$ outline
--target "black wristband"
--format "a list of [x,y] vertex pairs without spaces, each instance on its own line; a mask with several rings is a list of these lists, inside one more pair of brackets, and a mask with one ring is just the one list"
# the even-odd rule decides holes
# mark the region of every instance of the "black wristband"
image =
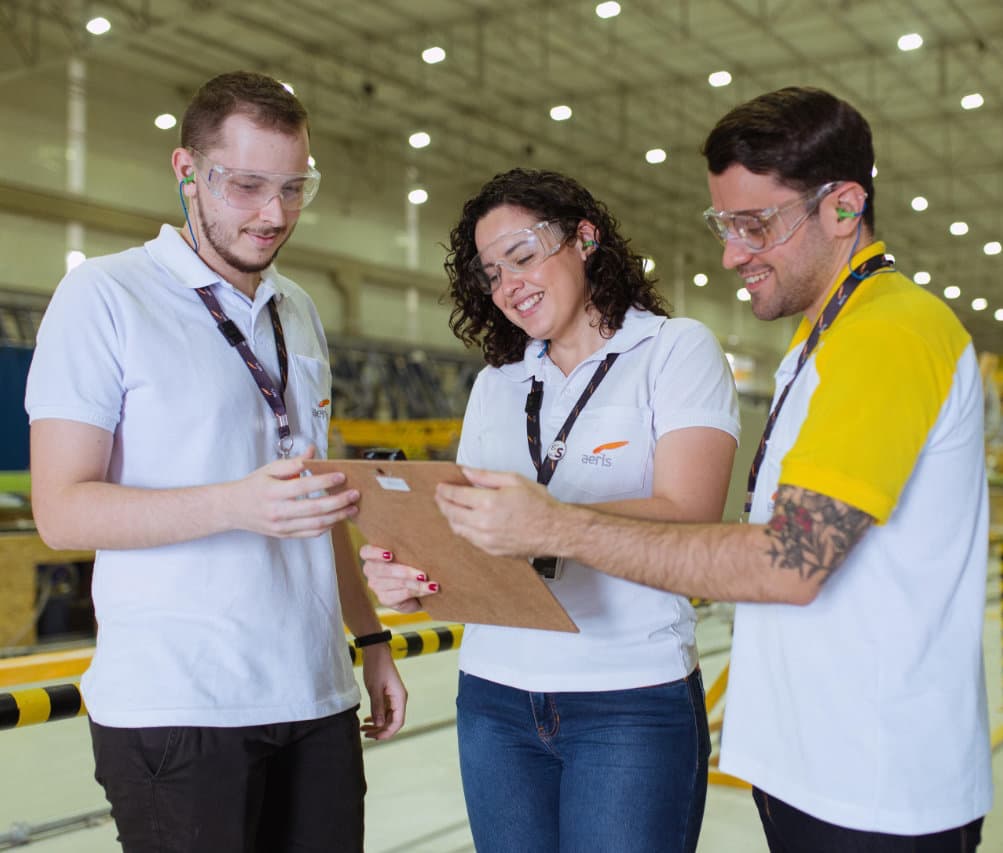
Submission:
[[362,648],[366,646],[373,645],[380,643],[388,643],[391,639],[393,633],[389,630],[385,630],[380,632],[363,635],[354,639],[354,644],[355,648]]

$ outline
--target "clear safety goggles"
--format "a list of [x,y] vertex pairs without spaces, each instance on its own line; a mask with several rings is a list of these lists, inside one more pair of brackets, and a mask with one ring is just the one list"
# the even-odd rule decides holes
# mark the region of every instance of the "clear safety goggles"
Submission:
[[230,207],[242,210],[258,210],[270,203],[272,199],[278,197],[282,208],[287,211],[297,211],[307,206],[315,197],[319,188],[321,173],[312,166],[302,173],[281,173],[229,168],[216,164],[211,164],[201,152],[192,149],[200,161],[202,178],[212,195],[224,201]]
[[503,268],[515,274],[527,272],[541,265],[545,260],[558,252],[565,241],[564,234],[558,222],[542,221],[529,228],[520,229],[500,236],[477,254],[468,265],[480,289],[490,295],[501,283]]
[[[708,227],[723,246],[730,239],[739,239],[750,253],[760,253],[787,242],[795,232],[817,209],[823,198],[837,188],[841,182],[829,182],[782,205],[763,209],[739,211],[720,211],[709,207],[703,215]],[[804,209],[795,215],[790,213],[800,207]]]

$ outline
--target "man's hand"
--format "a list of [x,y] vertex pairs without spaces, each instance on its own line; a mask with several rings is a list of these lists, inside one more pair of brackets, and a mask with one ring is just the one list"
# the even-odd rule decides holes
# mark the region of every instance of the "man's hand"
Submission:
[[315,448],[311,446],[304,454],[288,459],[280,459],[263,466],[241,480],[226,485],[225,510],[230,516],[230,526],[270,536],[304,538],[316,536],[325,532],[338,522],[356,516],[359,493],[355,490],[346,490],[330,494],[329,490],[339,488],[346,478],[339,472],[307,476],[309,461],[314,456]]
[[464,468],[464,473],[474,487],[441,483],[437,486],[436,502],[455,533],[463,537],[490,554],[521,557],[527,557],[554,553],[554,531],[558,529],[564,507],[547,492],[546,488],[519,475]]
[[429,581],[426,573],[414,567],[395,562],[392,552],[379,547],[367,544],[360,549],[359,554],[363,561],[363,571],[367,579],[369,587],[382,605],[386,606],[405,613],[417,612],[423,609],[418,597],[437,593],[440,587],[437,583]]
[[407,692],[394,663],[388,645],[383,643],[365,647],[363,651],[363,679],[370,698],[370,715],[365,718],[360,729],[366,738],[377,740],[387,740],[397,733],[404,724],[407,699]]

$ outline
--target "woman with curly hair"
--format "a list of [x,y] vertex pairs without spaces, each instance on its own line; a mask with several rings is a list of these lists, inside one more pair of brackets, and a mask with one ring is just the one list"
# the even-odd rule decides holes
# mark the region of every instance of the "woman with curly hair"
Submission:
[[[473,385],[463,425],[457,461],[480,468],[518,471],[545,484],[561,500],[597,504],[608,512],[673,521],[720,521],[738,436],[737,401],[729,367],[712,333],[694,320],[672,319],[607,207],[573,179],[553,172],[516,169],[495,177],[467,202],[453,232],[446,267],[454,306],[450,327],[468,345],[479,344],[488,363]],[[457,723],[462,781],[475,845],[483,853],[592,851],[692,853],[696,847],[706,794],[709,738],[694,635],[695,615],[687,598],[611,577],[581,563],[538,561],[538,570],[579,628],[579,634],[468,624],[461,647]],[[438,585],[422,569],[398,564],[379,547],[365,546],[362,551],[369,583],[383,604],[405,611],[421,609],[416,596],[434,594]]]

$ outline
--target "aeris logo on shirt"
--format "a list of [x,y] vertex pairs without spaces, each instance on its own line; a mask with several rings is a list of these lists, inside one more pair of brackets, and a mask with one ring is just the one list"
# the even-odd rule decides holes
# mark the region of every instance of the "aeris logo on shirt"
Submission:
[[612,457],[606,453],[628,445],[629,441],[616,441],[602,444],[594,448],[591,454],[582,454],[581,459],[581,463],[587,465],[592,465],[604,467],[612,467],[614,463]]
[[331,400],[328,397],[318,402],[318,404],[312,408],[312,415],[317,418],[327,419],[330,417],[329,408]]

